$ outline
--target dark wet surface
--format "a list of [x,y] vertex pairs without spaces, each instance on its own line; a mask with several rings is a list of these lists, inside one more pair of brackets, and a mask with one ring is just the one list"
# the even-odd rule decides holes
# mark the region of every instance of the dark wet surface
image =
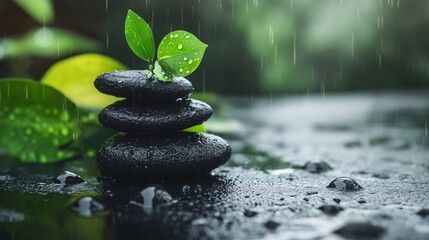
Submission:
[[[233,134],[224,135],[231,145],[233,154],[229,164],[214,171],[210,176],[166,182],[146,182],[132,183],[99,179],[94,160],[70,161],[47,166],[26,165],[15,163],[3,155],[0,171],[0,239],[129,239],[133,238],[158,239],[340,239],[347,237],[359,239],[429,239],[429,222],[427,206],[429,206],[429,140],[426,127],[429,116],[429,92],[402,94],[363,94],[311,97],[292,97],[280,99],[251,99],[239,98],[229,99],[231,117],[241,122],[241,129]],[[348,177],[356,181],[363,188],[358,191],[341,191],[326,187],[337,177]],[[82,176],[85,182],[69,185],[55,184],[52,179],[65,170]],[[308,162],[323,162],[333,168],[326,171],[309,171],[302,167]],[[90,200],[95,199],[102,207],[89,201],[79,205],[89,215],[85,216],[70,209],[83,197]]]

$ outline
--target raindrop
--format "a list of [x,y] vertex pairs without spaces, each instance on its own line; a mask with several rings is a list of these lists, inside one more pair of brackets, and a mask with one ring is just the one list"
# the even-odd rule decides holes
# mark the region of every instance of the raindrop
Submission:
[[188,64],[192,64],[193,62],[193,60],[189,60],[188,63]]
[[180,68],[179,71],[182,72],[184,71],[183,68]]
[[178,44],[178,49],[181,50],[183,49],[183,44]]
[[329,188],[333,188],[340,191],[358,191],[362,189],[362,187],[354,180],[348,177],[339,177],[335,179],[326,187]]
[[63,185],[72,185],[79,184],[85,182],[80,176],[72,172],[67,171],[63,171],[65,172],[61,174],[54,178],[53,181],[55,183]]
[[101,203],[96,199],[90,196],[85,196],[80,198],[70,206],[70,209],[78,215],[84,217],[91,217],[96,215],[105,209],[104,205]]

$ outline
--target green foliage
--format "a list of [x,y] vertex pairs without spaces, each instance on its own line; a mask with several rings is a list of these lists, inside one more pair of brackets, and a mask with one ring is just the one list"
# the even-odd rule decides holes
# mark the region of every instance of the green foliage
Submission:
[[32,56],[54,58],[61,57],[72,52],[78,52],[99,50],[102,46],[97,42],[82,36],[65,30],[52,28],[40,28],[31,31],[21,36],[10,38],[5,38],[0,41],[0,59],[4,58],[7,59]]
[[24,10],[34,19],[40,23],[51,23],[54,19],[54,14],[53,5],[51,0],[15,0],[13,1],[17,4]]
[[147,22],[131,10],[128,10],[127,17],[125,23],[125,34],[127,42],[129,46],[135,54],[144,60],[149,62],[152,64],[155,54],[155,45],[153,35],[150,26],[146,23]]
[[32,80],[15,78],[9,78],[0,80],[0,127],[1,131],[0,138],[0,146],[11,155],[16,157],[25,162],[49,163],[72,157],[75,153],[62,147],[71,142],[77,135],[79,131],[77,123],[78,119],[78,109],[76,105],[55,89]]
[[42,82],[57,89],[79,106],[94,108],[102,108],[118,100],[118,98],[100,93],[94,86],[93,82],[96,77],[105,72],[127,69],[124,65],[113,59],[99,54],[83,54],[60,61],[53,65],[45,74],[42,79]]
[[149,70],[155,74],[159,80],[168,82],[173,80],[174,75],[184,77],[189,75],[197,69],[201,62],[207,45],[200,41],[197,37],[190,33],[182,30],[172,32],[163,38],[159,46],[157,54],[158,58],[153,69],[153,65],[155,46],[152,32],[149,25],[145,21],[145,20],[129,9],[125,23],[125,35],[129,46],[136,55],[150,63]]
[[201,42],[198,38],[191,34],[185,31],[174,31],[163,38],[159,46],[158,51],[158,60],[161,66],[166,70],[174,75],[183,77],[187,76],[196,70],[200,64],[202,60],[205,50],[209,46]]

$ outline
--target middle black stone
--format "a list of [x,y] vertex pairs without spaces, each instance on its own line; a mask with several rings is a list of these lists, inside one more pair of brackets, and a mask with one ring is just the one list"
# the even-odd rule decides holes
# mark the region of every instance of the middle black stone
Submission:
[[212,109],[207,103],[192,99],[184,99],[171,102],[142,102],[131,99],[128,99],[119,101],[103,109],[99,115],[99,121],[105,127],[127,133],[140,133],[163,132],[168,132],[182,130],[196,125],[201,124],[210,118],[212,114]]

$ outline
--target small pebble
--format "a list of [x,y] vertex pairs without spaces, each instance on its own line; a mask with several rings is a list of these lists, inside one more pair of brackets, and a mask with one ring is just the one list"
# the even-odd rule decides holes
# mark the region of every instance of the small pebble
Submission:
[[332,170],[332,168],[329,164],[324,161],[308,161],[303,167],[303,169],[311,173],[321,173],[326,172]]
[[339,191],[358,191],[362,189],[362,187],[354,180],[350,178],[346,177],[339,177],[335,179],[326,187],[335,189]]
[[337,198],[333,198],[333,201],[337,203],[338,205],[341,201],[341,199]]
[[259,214],[259,211],[254,210],[250,209],[245,209],[243,213],[244,215],[244,216],[252,218],[250,217],[254,217]]
[[417,212],[417,216],[418,215],[422,217],[426,217],[429,216],[429,209],[427,208],[425,208],[420,210]]
[[272,220],[268,220],[265,224],[264,223],[265,227],[271,230],[274,230],[281,224],[277,222]]
[[80,176],[72,172],[67,171],[63,171],[65,172],[61,174],[60,175],[53,179],[53,182],[58,184],[65,185],[72,185],[79,184],[85,182]]
[[380,237],[385,233],[385,229],[381,227],[374,225],[370,223],[349,223],[344,226],[333,232],[345,238],[350,239],[362,240],[367,239],[375,239]]
[[340,212],[344,210],[343,208],[337,205],[324,205],[318,208],[318,209],[322,211],[324,213],[328,215],[334,216],[338,214]]
[[359,199],[357,202],[361,204],[367,203],[366,202],[366,200],[362,199]]

